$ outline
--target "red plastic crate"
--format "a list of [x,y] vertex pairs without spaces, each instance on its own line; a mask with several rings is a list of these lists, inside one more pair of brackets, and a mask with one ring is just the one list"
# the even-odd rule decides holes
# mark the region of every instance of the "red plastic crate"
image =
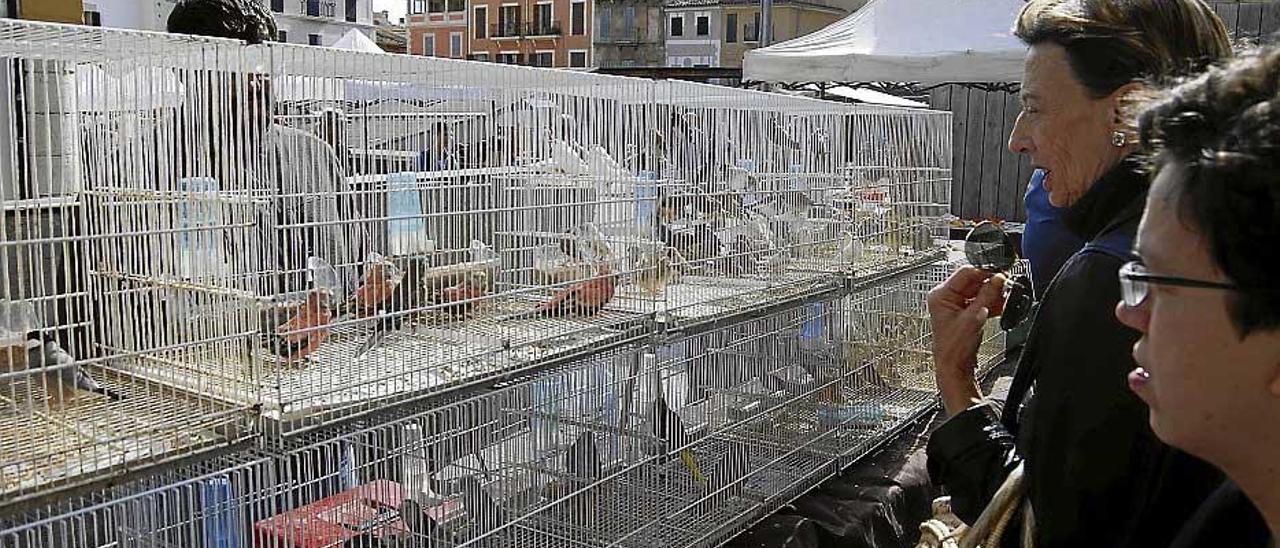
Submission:
[[[401,536],[408,532],[399,515],[399,507],[403,499],[401,485],[394,481],[377,480],[299,508],[257,522],[254,526],[255,545],[264,548],[326,548],[340,545],[350,538],[368,533],[378,538]],[[441,509],[434,508],[429,513],[434,514]]]

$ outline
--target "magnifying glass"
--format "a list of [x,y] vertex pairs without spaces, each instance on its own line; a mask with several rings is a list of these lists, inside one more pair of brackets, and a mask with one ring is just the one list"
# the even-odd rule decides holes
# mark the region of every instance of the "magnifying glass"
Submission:
[[[966,257],[970,264],[982,270],[993,273],[1008,273],[1017,261],[1016,250],[1008,233],[995,223],[984,221],[974,227],[965,238],[964,250]],[[1030,280],[1026,275],[1017,275],[1007,280],[1004,286],[1005,306],[1000,321],[1000,328],[1007,331],[1019,325],[1026,317],[1032,307],[1033,301]]]

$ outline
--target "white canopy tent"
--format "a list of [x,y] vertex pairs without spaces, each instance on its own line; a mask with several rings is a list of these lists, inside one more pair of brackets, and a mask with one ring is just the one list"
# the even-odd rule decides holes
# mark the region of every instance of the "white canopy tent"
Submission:
[[857,12],[815,33],[746,53],[742,78],[747,81],[774,82],[1015,82],[1021,79],[1025,47],[1012,33],[1013,22],[1025,0],[873,0]]
[[374,41],[358,29],[351,29],[332,45],[332,48],[373,53],[386,53]]

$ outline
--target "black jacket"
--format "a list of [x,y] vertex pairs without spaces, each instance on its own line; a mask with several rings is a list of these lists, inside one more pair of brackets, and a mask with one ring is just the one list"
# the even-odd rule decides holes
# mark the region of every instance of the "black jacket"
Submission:
[[[1167,547],[1175,532],[1169,524],[1182,523],[1222,479],[1212,468],[1159,442],[1150,431],[1146,406],[1127,388],[1127,374],[1135,367],[1130,351],[1139,334],[1117,322],[1112,311],[1120,298],[1117,274],[1124,259],[1086,246],[1065,264],[1046,292],[1022,353],[1007,400],[1002,410],[990,404],[975,406],[949,419],[934,432],[927,447],[931,480],[948,488],[956,514],[972,524],[1007,474],[1025,456],[1028,495],[1036,516],[1037,547],[1084,546]],[[1129,162],[1124,162],[1100,179],[1063,217],[1067,227],[1088,241],[1116,240],[1118,230],[1132,240],[1145,202],[1146,181]]]
[[1270,532],[1264,518],[1236,485],[1228,481],[1212,494],[1184,526],[1170,548],[1267,548],[1270,542]]

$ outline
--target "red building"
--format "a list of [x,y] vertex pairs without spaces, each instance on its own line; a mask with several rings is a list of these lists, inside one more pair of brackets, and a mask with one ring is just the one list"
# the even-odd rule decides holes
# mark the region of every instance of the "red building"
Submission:
[[408,31],[408,48],[410,54],[462,59],[470,54],[470,41],[467,0],[410,0],[406,23]]
[[470,59],[532,66],[585,68],[591,66],[591,38],[592,2],[588,0],[472,0],[469,7],[470,25]]

